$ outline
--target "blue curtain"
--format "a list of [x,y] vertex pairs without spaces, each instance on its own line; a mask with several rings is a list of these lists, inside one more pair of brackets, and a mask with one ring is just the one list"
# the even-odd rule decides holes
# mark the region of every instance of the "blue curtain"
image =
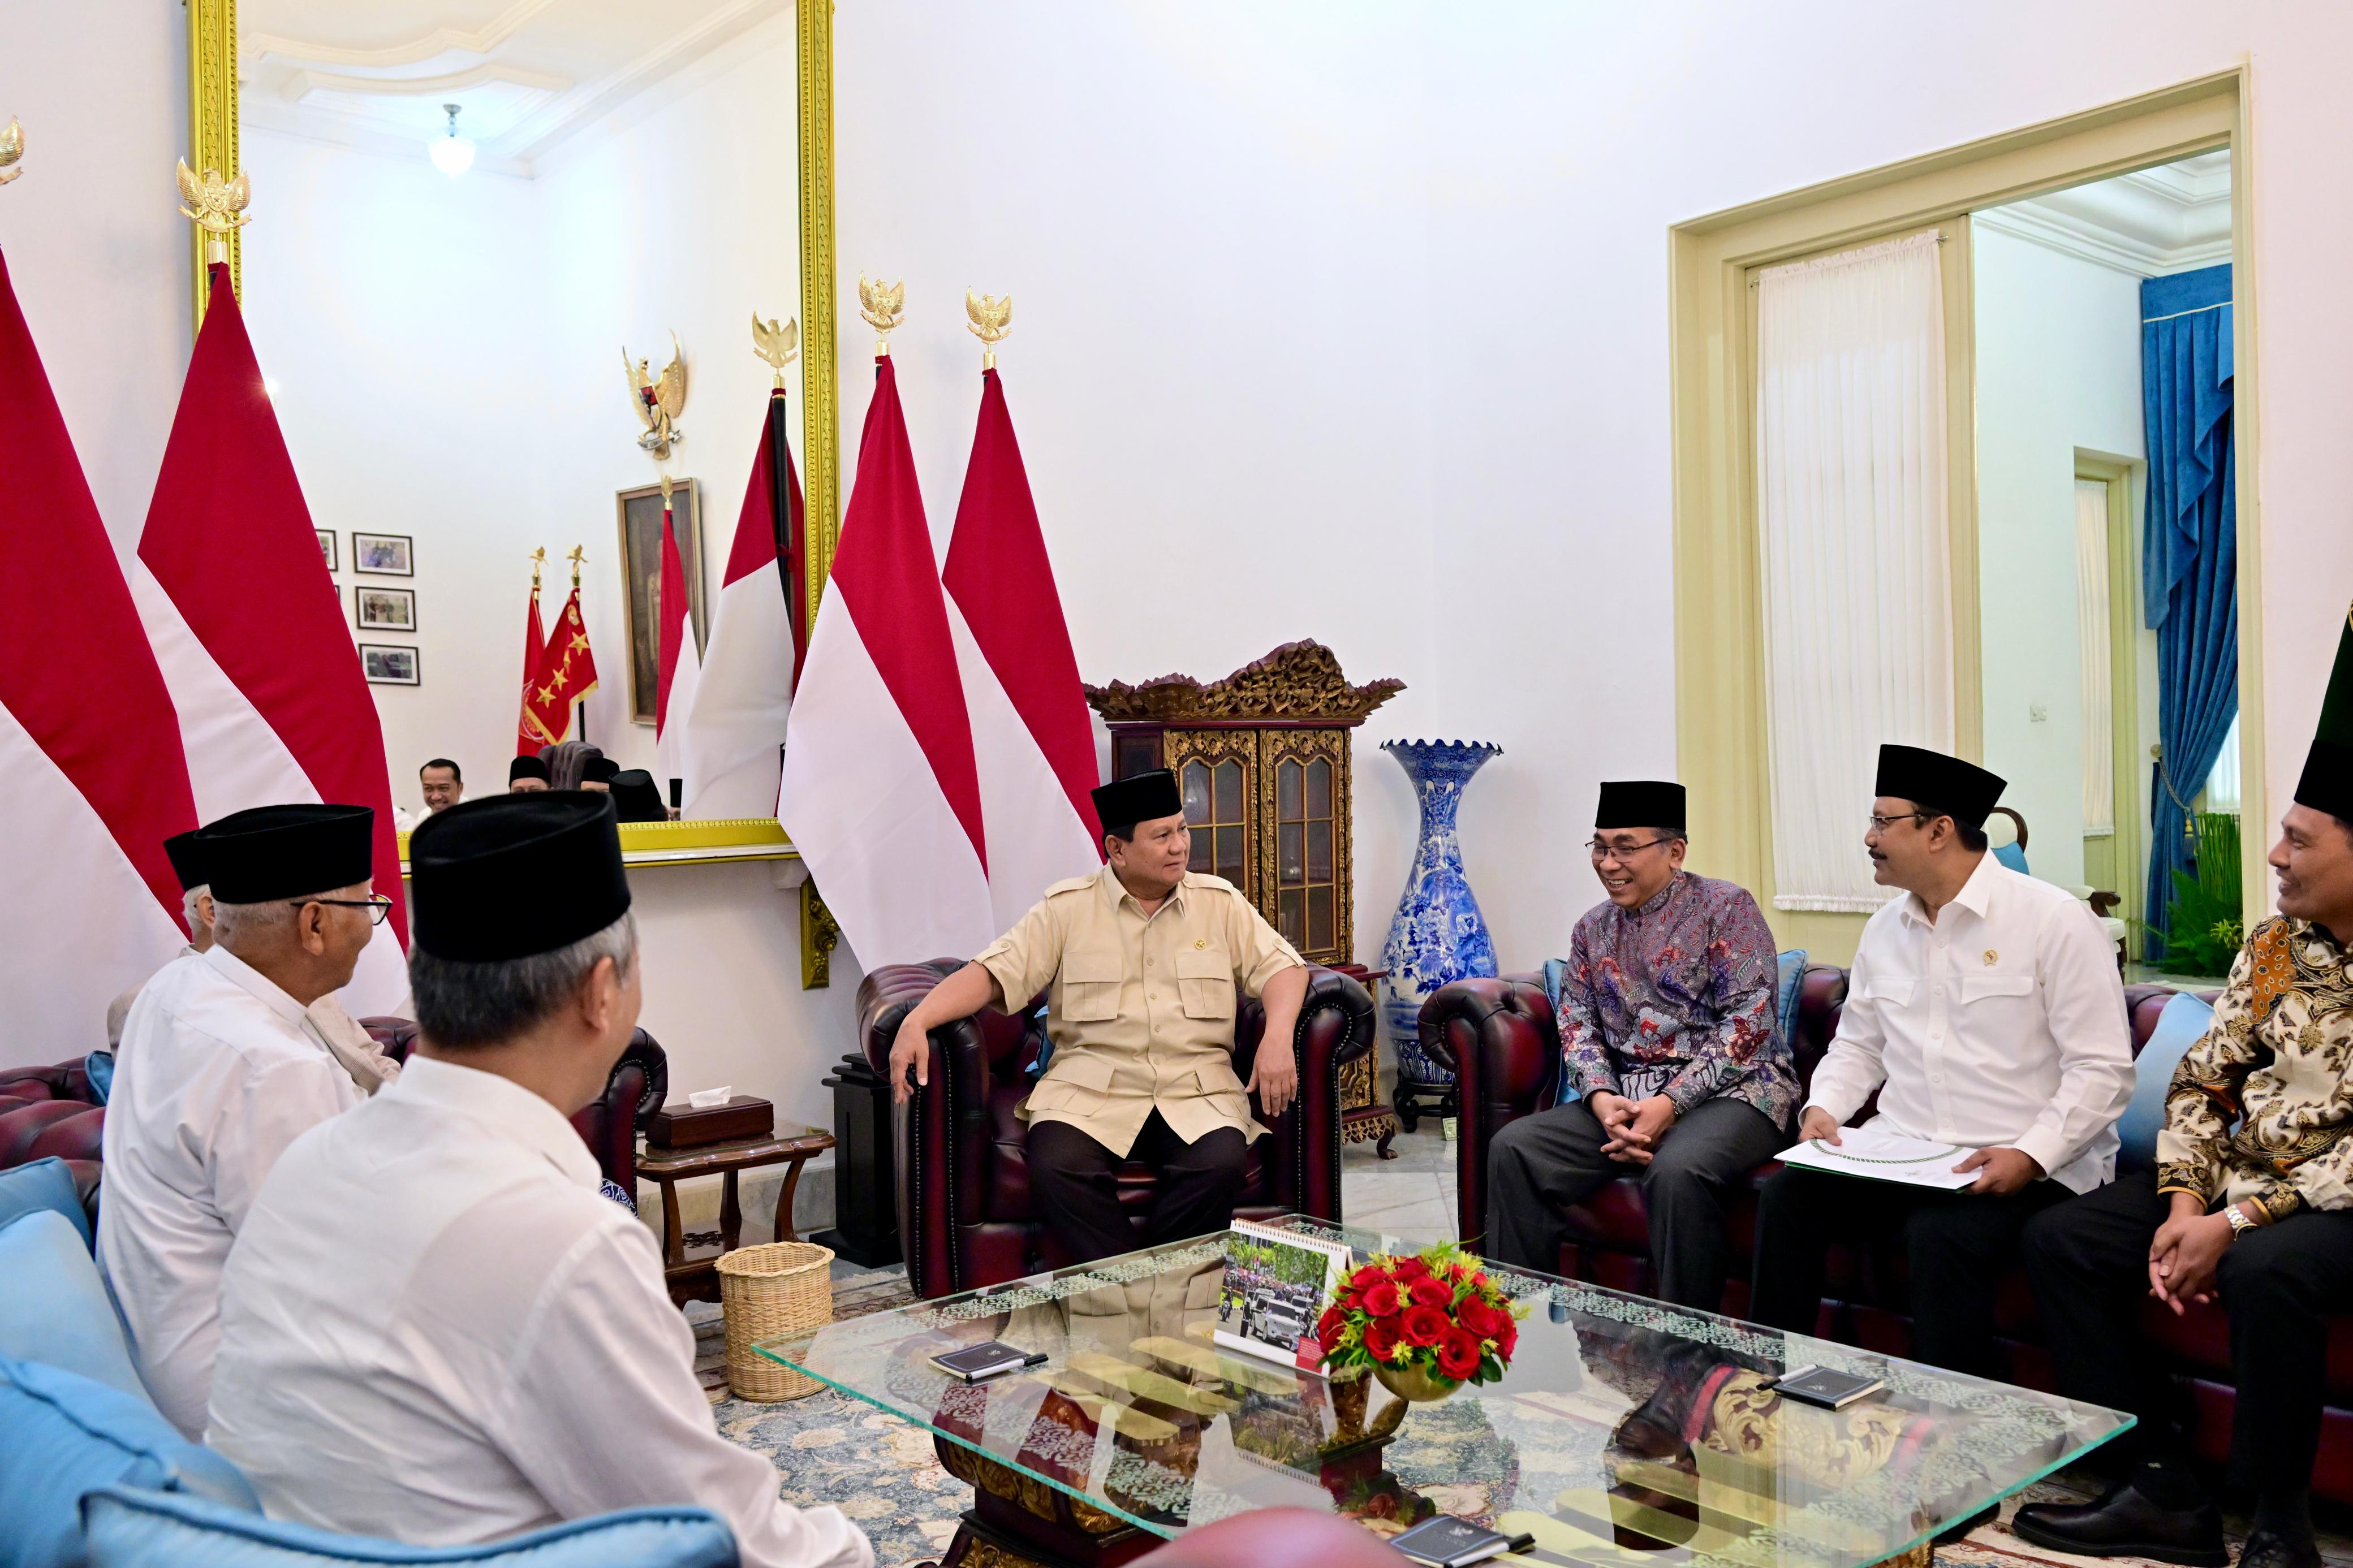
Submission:
[[2142,364],[2148,477],[2143,552],[2145,622],[2158,633],[2162,776],[2153,793],[2152,841],[2146,897],[2160,953],[2177,870],[2192,870],[2194,851],[2185,834],[2184,803],[2191,803],[2215,762],[2237,710],[2237,630],[2232,269],[2226,265],[2143,281]]

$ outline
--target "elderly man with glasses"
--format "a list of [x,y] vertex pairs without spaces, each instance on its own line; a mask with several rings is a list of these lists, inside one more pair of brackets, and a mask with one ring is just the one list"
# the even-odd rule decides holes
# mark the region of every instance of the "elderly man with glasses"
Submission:
[[372,890],[372,810],[345,805],[290,805],[250,808],[206,826],[193,837],[213,893],[214,946],[176,958],[142,986],[123,1025],[103,1135],[105,1194],[98,1234],[98,1257],[125,1320],[141,1377],[164,1414],[190,1439],[202,1438],[219,1325],[219,1285],[224,1263],[264,1176],[297,1135],[357,1103],[392,1076],[392,1068],[334,1001],[391,902]]
[[1569,1228],[1564,1211],[1619,1176],[1641,1176],[1658,1297],[1679,1305],[1719,1310],[1729,1264],[1724,1214],[1726,1192],[1780,1148],[1799,1093],[1788,1044],[1776,1026],[1776,944],[1753,897],[1737,885],[1685,872],[1685,792],[1679,784],[1641,781],[1603,784],[1588,852],[1608,900],[1581,917],[1574,931],[1557,1011],[1564,1062],[1559,1104],[1506,1126],[1490,1146],[1487,1252],[1499,1262],[1554,1271]]

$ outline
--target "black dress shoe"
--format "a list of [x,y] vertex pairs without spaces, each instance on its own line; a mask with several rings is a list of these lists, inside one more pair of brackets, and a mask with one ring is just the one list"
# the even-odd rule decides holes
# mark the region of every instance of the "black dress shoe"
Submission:
[[2272,1531],[2263,1530],[2252,1533],[2242,1549],[2239,1561],[2239,1568],[2321,1568],[2322,1558],[2312,1542],[2292,1543]]
[[[2210,1500],[2189,1510],[2163,1510],[2128,1482],[2118,1484],[2093,1504],[2031,1504],[2020,1509],[2011,1521],[2011,1530],[2023,1540],[2052,1549],[2089,1556],[2137,1556],[2191,1568],[2226,1568],[2230,1562],[2219,1512]],[[2308,1562],[2283,1560],[2252,1568],[2318,1568],[2316,1553]]]

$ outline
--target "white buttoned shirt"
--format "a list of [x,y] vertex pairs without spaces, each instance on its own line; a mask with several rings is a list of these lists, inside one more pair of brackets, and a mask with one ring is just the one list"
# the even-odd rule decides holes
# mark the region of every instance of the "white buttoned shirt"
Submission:
[[1932,923],[1919,897],[1906,892],[1872,915],[1860,942],[1836,1037],[1813,1075],[1808,1108],[1822,1108],[1842,1123],[1880,1090],[1874,1127],[1969,1148],[2015,1146],[2071,1191],[2084,1193],[2112,1179],[2118,1145],[2116,1123],[2132,1097],[2134,1075],[2127,1022],[2113,947],[2086,906],[2064,889],[2009,869],[1989,854]]
[[267,1173],[296,1136],[358,1102],[360,1092],[307,1022],[304,1006],[223,946],[186,952],[150,978],[132,1005],[117,1052],[102,1139],[104,1184],[98,1236],[98,1259],[124,1319],[141,1377],[162,1412],[190,1439],[201,1437],[217,1332],[222,1267]]
[[600,1195],[600,1169],[566,1118],[544,1099],[501,1077],[441,1060],[412,1056],[399,1079],[354,1110],[305,1134],[283,1156],[239,1237],[223,1284],[222,1334],[206,1441],[247,1473],[270,1516],[419,1546],[466,1546],[618,1509],[659,1505],[708,1507],[733,1529],[744,1568],[867,1568],[874,1560],[866,1539],[838,1509],[786,1506],[770,1461],[720,1436],[693,1370],[694,1334],[670,1299],[653,1236],[627,1208]]

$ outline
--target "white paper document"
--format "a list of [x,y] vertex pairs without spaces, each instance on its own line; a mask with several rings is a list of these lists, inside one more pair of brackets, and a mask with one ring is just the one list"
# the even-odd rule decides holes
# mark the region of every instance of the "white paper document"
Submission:
[[1926,1187],[1956,1190],[1974,1184],[1979,1173],[1957,1173],[1951,1169],[1974,1151],[1965,1147],[1911,1137],[1873,1126],[1841,1128],[1837,1146],[1819,1140],[1802,1142],[1778,1156],[1786,1164],[1852,1176],[1865,1177]]

